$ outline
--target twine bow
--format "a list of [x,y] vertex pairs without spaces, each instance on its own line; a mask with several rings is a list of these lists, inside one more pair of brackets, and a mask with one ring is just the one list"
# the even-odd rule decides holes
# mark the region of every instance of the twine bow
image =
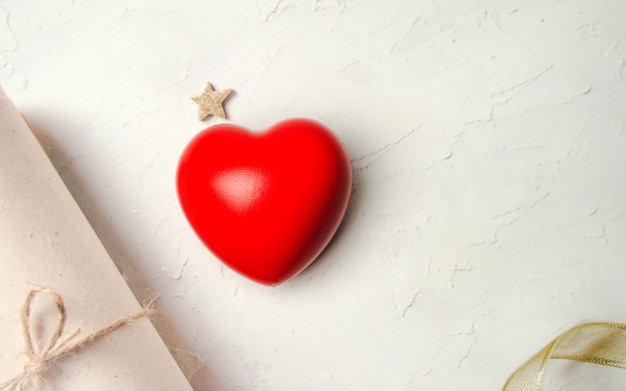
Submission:
[[[64,331],[67,315],[63,300],[60,294],[53,290],[45,287],[35,286],[29,292],[26,298],[21,315],[22,330],[25,343],[25,354],[28,359],[21,372],[10,380],[0,384],[0,390],[21,391],[31,387],[36,390],[40,390],[42,381],[41,373],[47,369],[56,361],[65,356],[78,352],[102,337],[106,336],[116,330],[126,326],[138,319],[153,315],[155,311],[151,303],[142,310],[136,313],[120,319],[79,339],[80,329],[78,328],[64,336]],[[49,294],[57,310],[57,322],[48,342],[42,347],[33,339],[33,323],[31,319],[31,306],[36,296],[41,293]]]

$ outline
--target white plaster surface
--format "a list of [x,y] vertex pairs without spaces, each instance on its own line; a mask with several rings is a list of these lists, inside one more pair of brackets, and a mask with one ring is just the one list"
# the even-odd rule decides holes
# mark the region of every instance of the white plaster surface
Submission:
[[[156,327],[179,359],[190,364],[191,381],[196,390],[286,391],[451,390],[499,390],[511,372],[563,330],[586,321],[626,321],[626,2],[619,0],[470,0],[364,1],[348,0],[168,1],[0,0],[0,82],[34,128],[57,168],[139,299],[157,296],[163,314]],[[252,283],[222,266],[199,242],[180,211],[173,181],[179,154],[194,134],[219,120],[198,122],[192,96],[201,92],[206,82],[237,91],[226,106],[230,121],[257,130],[289,117],[309,117],[325,123],[341,137],[353,161],[355,190],[342,229],[326,252],[300,276],[274,289]],[[580,364],[553,363],[548,390],[613,390],[623,388],[626,372]]]

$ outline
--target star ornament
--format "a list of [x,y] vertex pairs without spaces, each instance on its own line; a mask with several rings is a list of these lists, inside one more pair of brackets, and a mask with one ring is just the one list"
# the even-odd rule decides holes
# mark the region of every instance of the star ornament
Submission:
[[197,96],[190,98],[198,104],[198,117],[201,121],[212,115],[217,116],[226,120],[226,114],[223,107],[223,103],[228,97],[232,93],[232,89],[228,89],[220,91],[215,91],[210,83],[208,83],[203,93]]

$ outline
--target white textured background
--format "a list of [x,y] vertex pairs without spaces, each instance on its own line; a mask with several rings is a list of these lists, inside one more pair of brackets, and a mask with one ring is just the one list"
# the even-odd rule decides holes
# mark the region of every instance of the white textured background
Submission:
[[[197,390],[345,391],[392,390],[492,390],[500,388],[511,372],[563,330],[585,321],[626,321],[626,2],[619,0],[470,0],[364,1],[348,0],[170,1],[0,0],[0,82],[36,130],[54,163],[140,300],[158,294],[164,315],[156,324],[166,343],[184,359],[195,351],[205,362],[190,380]],[[353,160],[355,191],[342,229],[329,250],[299,277],[274,289],[247,281],[224,267],[199,243],[180,211],[173,181],[179,154],[194,134],[217,120],[199,123],[191,96],[201,92],[206,82],[237,90],[226,106],[231,122],[261,130],[282,119],[303,115],[323,122],[341,136]],[[626,380],[620,370],[556,363],[551,374],[551,389],[618,389]]]

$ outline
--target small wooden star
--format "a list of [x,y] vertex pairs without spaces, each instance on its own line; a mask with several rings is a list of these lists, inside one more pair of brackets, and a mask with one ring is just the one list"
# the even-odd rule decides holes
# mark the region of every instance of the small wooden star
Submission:
[[210,83],[208,83],[203,93],[197,96],[190,98],[198,104],[198,117],[201,121],[207,118],[208,116],[213,115],[226,119],[226,114],[223,107],[223,103],[228,97],[232,93],[232,89],[228,89],[220,91],[215,91]]

